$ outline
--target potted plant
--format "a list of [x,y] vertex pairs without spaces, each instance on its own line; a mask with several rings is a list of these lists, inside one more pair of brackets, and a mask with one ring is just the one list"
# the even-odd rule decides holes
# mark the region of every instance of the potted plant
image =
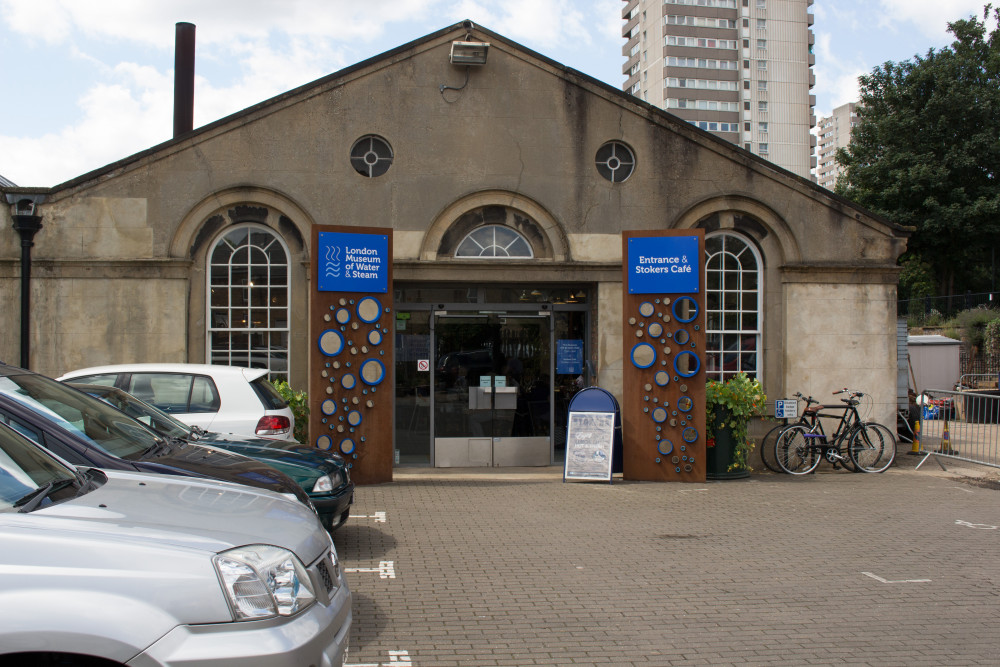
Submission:
[[723,382],[711,381],[706,382],[706,395],[707,477],[711,479],[725,479],[749,476],[752,469],[749,463],[749,456],[755,446],[748,434],[748,423],[751,418],[763,414],[766,399],[759,380],[750,378],[742,372]]

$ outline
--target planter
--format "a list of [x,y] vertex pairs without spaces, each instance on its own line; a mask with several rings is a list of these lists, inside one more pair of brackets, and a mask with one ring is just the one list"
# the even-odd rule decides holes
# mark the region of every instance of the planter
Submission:
[[706,442],[706,478],[712,480],[720,480],[745,478],[750,476],[750,470],[728,470],[734,461],[735,441],[730,429],[721,427],[728,420],[728,411],[717,406],[715,422],[713,426],[715,437]]

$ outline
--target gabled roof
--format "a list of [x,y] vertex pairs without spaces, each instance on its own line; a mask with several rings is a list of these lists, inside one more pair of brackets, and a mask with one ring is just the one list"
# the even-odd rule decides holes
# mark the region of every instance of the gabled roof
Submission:
[[[692,124],[668,112],[593,77],[549,58],[486,28],[473,24],[472,32],[486,38],[493,44],[499,44],[537,60],[558,71],[564,78],[617,104],[631,107],[665,125],[672,126],[676,132],[704,145],[708,144],[721,153],[728,153],[741,161],[754,163],[795,181],[817,195],[826,197],[892,227],[899,234],[907,235],[911,230],[871,212],[846,198],[832,192],[811,181]],[[464,36],[470,33],[467,20],[449,26],[256,104],[145,150],[45,190],[55,192],[75,187],[117,170],[181,143],[211,132],[241,119],[301,96],[308,96],[312,91],[369,68],[452,34]]]
[[18,187],[13,182],[1,175],[0,176],[0,187],[11,187],[9,188]]

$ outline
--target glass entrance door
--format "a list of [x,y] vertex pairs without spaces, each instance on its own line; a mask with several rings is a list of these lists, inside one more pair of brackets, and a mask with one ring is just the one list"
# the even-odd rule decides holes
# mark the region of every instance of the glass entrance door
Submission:
[[433,330],[434,350],[433,408],[434,458],[436,467],[487,466],[530,466],[547,465],[551,462],[552,402],[552,329],[550,316],[479,312],[464,314],[435,314]]

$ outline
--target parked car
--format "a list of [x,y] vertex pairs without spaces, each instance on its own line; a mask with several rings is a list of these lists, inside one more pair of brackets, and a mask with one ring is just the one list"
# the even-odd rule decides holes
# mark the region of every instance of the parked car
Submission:
[[209,432],[190,427],[155,407],[115,387],[66,382],[71,386],[102,400],[149,427],[164,438],[181,440],[207,446],[213,446],[256,459],[281,471],[298,483],[309,496],[324,525],[331,530],[338,528],[348,520],[353,499],[354,485],[351,481],[346,463],[339,455],[283,440],[247,437]]
[[102,468],[205,477],[246,484],[280,492],[311,506],[311,501],[303,489],[286,475],[272,467],[236,453],[161,437],[141,423],[100,400],[50,378],[16,367],[0,364],[0,420],[71,464]]
[[74,468],[7,427],[0,426],[0,664],[53,666],[172,665],[258,665],[297,667],[301,665],[343,665],[352,621],[352,596],[330,537],[310,510],[273,492],[211,480],[87,468]]
[[267,370],[205,364],[125,364],[78,369],[67,373],[57,379],[118,387],[172,415],[189,426],[197,426],[211,431],[294,440],[294,416],[288,405],[267,379]]

